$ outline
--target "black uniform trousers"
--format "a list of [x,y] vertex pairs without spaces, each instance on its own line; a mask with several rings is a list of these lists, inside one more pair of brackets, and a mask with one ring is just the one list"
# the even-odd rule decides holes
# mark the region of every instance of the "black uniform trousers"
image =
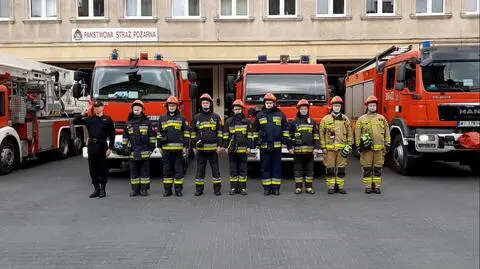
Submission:
[[247,155],[245,154],[229,154],[230,177],[230,182],[246,182],[247,178]]
[[314,170],[314,158],[313,154],[295,154],[294,157],[294,175],[295,179],[303,179],[307,181],[312,179],[313,178]]
[[183,152],[180,150],[173,151],[171,150],[163,150],[163,157],[162,161],[163,165],[163,178],[164,176],[163,183],[166,184],[172,184],[179,185],[183,184],[184,172],[184,161]]
[[88,158],[89,170],[93,186],[94,185],[103,184],[107,184],[107,177],[109,169],[106,156],[106,152],[108,148],[105,140],[104,142],[100,142],[96,143],[89,142],[88,147]]
[[210,164],[212,171],[213,183],[221,183],[219,166],[218,155],[216,151],[200,151],[199,149],[197,156],[197,166],[196,181],[196,185],[204,185],[205,173],[206,166],[208,161]]
[[150,161],[149,159],[145,159],[143,160],[130,160],[129,164],[130,172],[130,177],[132,188],[142,185],[146,185],[146,188],[149,189],[150,187]]

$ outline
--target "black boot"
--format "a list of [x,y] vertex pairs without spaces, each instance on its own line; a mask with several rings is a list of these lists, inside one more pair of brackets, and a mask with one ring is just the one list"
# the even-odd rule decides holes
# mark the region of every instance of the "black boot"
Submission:
[[175,194],[178,198],[179,197],[183,196],[182,189],[183,191],[183,185],[181,184],[175,184]]
[[172,191],[172,184],[168,183],[167,183],[165,184],[164,185],[164,192],[163,196],[166,197],[168,197],[172,195],[173,194]]
[[381,194],[381,192],[380,188],[376,188],[372,190],[374,191],[373,192],[376,194]]
[[196,191],[194,195],[196,196],[200,196],[203,195],[204,187],[203,185],[196,185]]
[[269,185],[265,185],[264,188],[264,195],[267,196],[271,194],[271,187]]
[[339,192],[339,187],[337,183],[335,183],[334,188],[334,192],[337,192],[335,193]]
[[304,182],[295,182],[295,194],[300,194],[302,193],[303,183]]
[[273,195],[277,196],[280,195],[280,185],[275,185],[273,188]]
[[106,184],[100,184],[100,188],[99,195],[98,197],[100,198],[104,198],[106,196],[106,192],[105,187],[106,189]]
[[234,181],[230,182],[230,189],[229,194],[231,195],[235,195],[233,194],[239,193],[239,183],[237,182],[232,182]]
[[339,188],[338,192],[341,194],[347,194],[346,190],[342,188]]
[[217,196],[220,196],[221,194],[221,183],[213,183],[214,194]]
[[99,196],[100,190],[99,184],[93,184],[94,186],[94,190],[89,196],[89,198],[94,198]]
[[372,193],[373,189],[372,191],[372,188],[365,188],[365,193],[368,194]]
[[314,195],[312,194],[315,194],[315,190],[313,188],[313,183],[311,182],[305,182],[306,193]]
[[335,193],[335,189],[331,188],[327,190],[329,191],[326,193],[331,194]]
[[131,187],[132,191],[131,191],[129,196],[132,197],[138,196],[140,193],[140,188],[139,184],[131,184]]
[[246,182],[239,182],[239,193],[242,195],[247,195],[246,184]]
[[140,192],[141,196],[148,196],[147,184],[140,184]]

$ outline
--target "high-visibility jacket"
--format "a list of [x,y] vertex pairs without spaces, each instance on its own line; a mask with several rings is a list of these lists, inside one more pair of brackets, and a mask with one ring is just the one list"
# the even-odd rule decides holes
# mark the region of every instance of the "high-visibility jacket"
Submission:
[[223,132],[221,119],[219,115],[215,113],[211,112],[202,112],[195,115],[195,116],[192,122],[190,135],[192,140],[192,146],[200,151],[215,151],[218,147],[222,145]]
[[231,117],[226,120],[224,125],[223,140],[223,147],[228,149],[228,153],[242,154],[246,154],[247,148],[251,148],[251,142],[253,138],[253,134],[251,128],[250,122],[245,117],[242,113],[239,115],[235,115]]
[[288,148],[291,149],[293,148],[295,154],[312,153],[314,149],[320,149],[319,138],[319,134],[318,125],[311,117],[298,115],[296,119],[290,123],[289,131],[290,135],[290,142]]
[[353,142],[352,134],[351,125],[349,118],[345,115],[340,113],[340,114],[336,116],[332,113],[327,115],[321,120],[320,127],[320,140],[321,148],[328,150],[341,150],[347,146],[352,146]]
[[151,124],[150,120],[143,114],[139,117],[134,116],[133,113],[130,113],[129,117],[124,129],[122,143],[123,146],[129,154],[129,158],[132,160],[139,160],[148,159],[155,148],[156,141],[156,137]]
[[276,106],[270,110],[264,109],[257,113],[255,121],[253,128],[254,130],[253,134],[255,145],[260,145],[261,150],[266,150],[281,149],[282,145],[288,145],[290,136],[289,134],[288,123],[284,114]]
[[363,115],[357,120],[355,128],[355,140],[357,147],[360,147],[360,139],[361,135],[367,133],[371,136],[373,141],[372,146],[372,150],[377,151],[384,150],[385,146],[389,146],[391,141],[388,123],[385,118],[381,115],[377,113],[368,113]]
[[177,151],[181,150],[185,148],[189,147],[190,137],[190,133],[188,123],[183,115],[177,110],[173,116],[168,113],[160,117],[159,120],[157,138],[157,145],[163,149],[161,150]]

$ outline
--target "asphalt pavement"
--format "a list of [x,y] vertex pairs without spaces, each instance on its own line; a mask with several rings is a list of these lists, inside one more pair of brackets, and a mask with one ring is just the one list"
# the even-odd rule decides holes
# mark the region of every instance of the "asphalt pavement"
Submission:
[[183,197],[162,197],[162,184],[160,178],[153,178],[149,197],[128,197],[130,189],[127,172],[114,172],[109,179],[106,199],[87,198],[92,190],[86,160],[76,157],[65,160],[47,162],[21,169],[0,178],[0,269],[105,268],[165,268],[276,269],[343,268],[374,269],[378,268],[399,269],[479,269],[479,179],[471,174],[467,168],[441,163],[423,167],[421,175],[413,177],[404,177],[385,169],[383,194],[364,194],[361,182],[360,168],[357,159],[351,158],[347,172],[346,183],[347,195],[327,195],[323,175],[315,178],[316,195],[295,195],[290,164],[283,166],[290,178],[284,181],[279,197],[264,197],[256,166],[250,166],[249,196],[228,196],[228,166],[226,158],[221,158],[222,177],[224,181],[222,197],[214,196],[211,181],[207,180],[205,196],[194,197],[194,164],[189,168]]

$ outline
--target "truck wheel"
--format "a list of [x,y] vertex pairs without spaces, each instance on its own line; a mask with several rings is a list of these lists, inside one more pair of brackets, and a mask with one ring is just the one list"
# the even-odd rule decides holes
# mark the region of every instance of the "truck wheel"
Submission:
[[0,175],[3,175],[8,174],[14,169],[16,162],[17,158],[16,155],[16,151],[13,144],[10,140],[6,139],[0,145]]
[[59,143],[59,155],[61,159],[64,159],[68,157],[70,153],[70,137],[68,133],[69,132],[63,132],[61,133]]
[[403,145],[403,141],[401,135],[397,135],[394,139],[392,146],[391,163],[396,172],[403,175],[410,175],[414,169],[414,164],[412,158],[409,158],[407,146]]

